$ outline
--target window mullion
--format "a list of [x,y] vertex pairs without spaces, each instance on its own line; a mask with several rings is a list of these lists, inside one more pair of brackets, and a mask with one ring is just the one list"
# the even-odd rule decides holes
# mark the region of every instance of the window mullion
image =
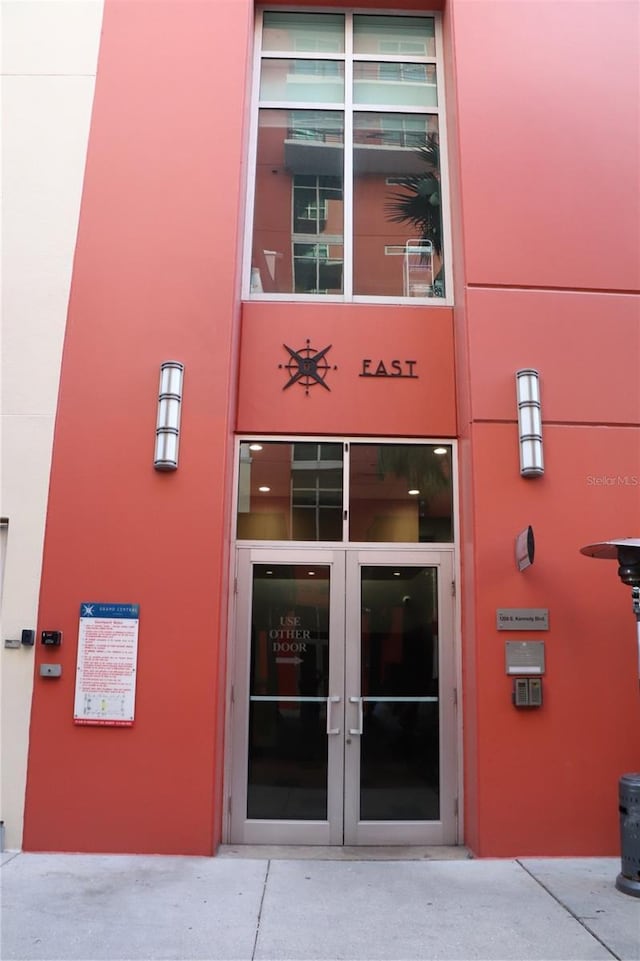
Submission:
[[343,509],[342,513],[343,521],[343,542],[347,542],[349,538],[350,510],[350,455],[351,443],[343,443],[343,469],[342,480],[343,502]]
[[345,13],[345,93],[344,116],[344,178],[343,187],[344,233],[343,256],[343,293],[346,300],[351,300],[353,293],[353,230],[354,226],[353,203],[353,17],[352,13]]
[[436,78],[438,93],[439,134],[440,154],[440,169],[442,204],[442,223],[445,287],[446,292],[453,292],[453,252],[451,232],[450,205],[449,201],[450,193],[447,127],[444,121],[446,108],[445,103],[445,86],[442,23],[436,18],[435,23],[436,59]]
[[[263,16],[262,11],[256,11],[254,35],[253,67],[251,97],[251,102],[258,106],[252,113],[249,134],[248,153],[250,161],[249,169],[255,170],[257,158],[257,147],[259,120],[259,96],[262,24]],[[256,181],[255,176],[250,178],[249,187],[246,194],[245,217],[245,223],[248,228],[244,231],[243,260],[242,295],[246,300],[251,294],[251,275],[250,270],[253,239],[253,227],[255,203]]]

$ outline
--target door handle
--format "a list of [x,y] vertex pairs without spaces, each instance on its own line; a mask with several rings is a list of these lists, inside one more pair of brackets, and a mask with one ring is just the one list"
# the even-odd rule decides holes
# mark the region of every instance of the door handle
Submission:
[[326,712],[327,718],[326,731],[327,735],[335,735],[340,733],[340,727],[331,728],[330,724],[331,720],[331,703],[340,703],[341,698],[335,695],[326,697]]
[[349,735],[363,735],[363,701],[362,697],[355,697],[353,696],[349,698],[350,703],[354,704],[358,704],[358,728],[349,728]]

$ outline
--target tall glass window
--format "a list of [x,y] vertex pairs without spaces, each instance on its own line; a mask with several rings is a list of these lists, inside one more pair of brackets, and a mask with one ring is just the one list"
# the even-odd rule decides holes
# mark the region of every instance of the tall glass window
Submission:
[[333,13],[266,11],[261,15],[255,191],[253,203],[250,263],[246,269],[249,296],[270,299],[301,298],[364,299],[432,299],[446,296],[445,229],[442,206],[440,69],[435,17]]

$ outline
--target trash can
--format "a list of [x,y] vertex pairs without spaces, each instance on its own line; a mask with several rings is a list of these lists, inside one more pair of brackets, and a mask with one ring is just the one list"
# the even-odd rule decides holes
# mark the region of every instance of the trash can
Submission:
[[632,896],[640,898],[640,773],[631,773],[621,776],[619,783],[619,803],[621,846],[621,871],[616,880],[616,888],[621,891]]

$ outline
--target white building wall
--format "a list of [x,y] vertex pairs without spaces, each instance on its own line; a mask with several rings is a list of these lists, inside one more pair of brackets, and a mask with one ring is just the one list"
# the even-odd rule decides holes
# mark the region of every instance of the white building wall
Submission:
[[102,0],[1,0],[2,60],[2,328],[0,458],[0,515],[10,522],[1,535],[5,541],[4,579],[0,578],[1,760],[0,815],[5,827],[5,848],[21,847],[30,708],[33,683],[33,648],[6,649],[5,639],[20,638],[22,629],[36,626],[48,483],[60,368],[94,88],[103,6]]

